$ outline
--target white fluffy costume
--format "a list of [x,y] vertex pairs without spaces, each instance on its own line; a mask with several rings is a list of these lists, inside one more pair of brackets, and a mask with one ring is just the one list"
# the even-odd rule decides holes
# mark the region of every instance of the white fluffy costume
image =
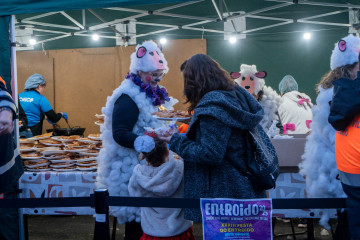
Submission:
[[[103,149],[101,150],[97,159],[98,163],[98,172],[96,186],[98,188],[108,188],[110,196],[129,196],[128,187],[128,183],[134,168],[138,163],[138,152],[133,148],[120,146],[114,139],[113,132],[113,124],[112,119],[113,115],[114,105],[118,98],[124,94],[128,96],[137,105],[138,111],[138,118],[132,130],[132,134],[138,135],[134,144],[144,135],[144,127],[158,128],[165,124],[152,116],[153,112],[158,111],[158,107],[153,104],[152,99],[147,96],[145,91],[135,84],[134,81],[127,78],[131,74],[136,75],[138,71],[149,72],[162,68],[166,73],[168,70],[167,63],[159,47],[153,41],[147,41],[142,44],[137,46],[135,51],[131,56],[131,60],[130,73],[117,89],[114,90],[112,96],[108,97],[105,107],[102,108],[102,112],[105,116],[104,124],[101,127],[101,138],[103,142]],[[110,207],[110,213],[117,217],[118,222],[121,224],[135,220],[140,222],[140,209],[127,207]],[[174,101],[170,101],[166,107],[170,110]]]
[[[302,157],[303,161],[300,165],[300,174],[306,177],[306,189],[309,197],[320,198],[329,197],[327,198],[345,197],[340,181],[336,179],[338,172],[336,165],[335,152],[335,131],[328,121],[328,119],[330,108],[329,102],[331,101],[333,94],[333,88],[325,89],[319,87],[320,92],[316,100],[316,105],[312,108],[313,116],[313,121],[311,125],[312,132],[307,138],[304,153]],[[321,218],[320,223],[324,226],[328,228],[329,212],[325,210]]]
[[[168,162],[164,163],[158,167],[154,167],[149,165],[142,165],[138,164],[134,169],[132,176],[129,183],[129,191],[132,196],[141,197],[147,197],[180,198],[184,197],[184,183],[183,181],[184,165],[183,161],[173,158],[171,153],[171,155]],[[192,221],[186,220],[184,218],[184,210],[177,208],[153,208],[143,207],[141,210],[141,224],[143,231],[147,234],[152,236],[165,237],[175,236],[185,232],[188,228],[192,226]]]
[[241,64],[240,68],[240,72],[235,72],[231,73],[232,78],[234,78],[236,83],[247,90],[251,94],[255,96],[260,96],[259,103],[263,107],[264,111],[264,116],[260,124],[264,129],[267,133],[274,120],[278,120],[277,111],[278,107],[280,106],[281,98],[271,87],[265,85],[266,71],[257,71],[256,65],[251,65]]

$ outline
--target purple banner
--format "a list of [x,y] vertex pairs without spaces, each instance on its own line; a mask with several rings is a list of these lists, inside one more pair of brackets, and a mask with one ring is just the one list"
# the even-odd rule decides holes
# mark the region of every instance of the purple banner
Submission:
[[228,240],[233,239],[262,240],[272,240],[272,199],[248,199],[244,200],[234,199],[201,199],[201,206],[203,225],[203,240],[211,240],[215,239],[220,240],[224,239]]

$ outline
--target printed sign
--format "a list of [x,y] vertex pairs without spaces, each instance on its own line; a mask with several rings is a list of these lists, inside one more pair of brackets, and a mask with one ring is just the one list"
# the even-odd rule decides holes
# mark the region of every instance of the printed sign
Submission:
[[272,240],[272,208],[271,210],[272,203],[271,199],[248,199],[244,200],[236,199],[201,199],[201,206],[203,225],[203,240],[214,240],[212,239],[220,240],[224,239],[228,240],[233,239],[260,240]]

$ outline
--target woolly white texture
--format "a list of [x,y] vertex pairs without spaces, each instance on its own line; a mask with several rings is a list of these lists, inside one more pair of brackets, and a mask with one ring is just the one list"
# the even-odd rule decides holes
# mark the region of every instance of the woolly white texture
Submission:
[[241,79],[243,76],[245,77],[249,75],[252,76],[255,82],[255,92],[254,90],[255,95],[257,95],[259,91],[263,88],[265,84],[265,80],[262,78],[257,78],[254,74],[258,72],[256,66],[257,65],[253,65],[241,64],[240,69],[241,77],[235,80],[239,85],[240,87],[241,85]]
[[[132,196],[139,197],[156,197],[179,198],[184,197],[183,175],[184,169],[184,164],[182,160],[178,160],[170,157],[170,160],[158,167],[154,167],[147,165],[137,165],[134,169],[132,176],[129,183],[129,191]],[[143,207],[141,210],[141,225],[144,232],[152,236],[167,237],[180,234],[192,226],[192,222],[184,219],[183,209],[175,208],[151,208]]]
[[352,35],[348,35],[348,36],[342,39],[342,40],[346,41],[346,47],[345,51],[341,51],[338,46],[339,42],[335,43],[335,48],[333,49],[330,61],[330,66],[332,70],[333,70],[339,67],[344,66],[348,64],[352,64],[359,61],[358,58],[359,58],[360,48],[360,38]]
[[[148,127],[157,128],[165,125],[165,123],[158,120],[152,116],[153,112],[158,111],[157,107],[151,103],[151,99],[146,97],[145,92],[141,92],[139,87],[137,86],[130,80],[125,79],[119,87],[113,91],[112,96],[107,99],[106,106],[102,108],[102,112],[105,116],[104,124],[100,127],[101,133],[101,138],[103,142],[103,148],[97,157],[98,165],[96,188],[108,188],[110,196],[129,196],[128,189],[128,183],[132,173],[133,169],[138,162],[138,153],[132,149],[123,147],[119,145],[114,141],[112,133],[112,116],[114,104],[115,102],[123,93],[128,95],[137,105],[139,110],[139,117],[133,129],[133,133],[140,135],[144,135],[144,126]],[[110,207],[110,213],[117,217],[119,223],[121,224],[135,220],[139,222],[140,220],[140,208],[120,207]]]
[[144,136],[140,136],[135,139],[134,143],[134,147],[137,152],[143,152],[148,153],[152,151],[155,147],[155,143],[152,137],[145,135]]
[[[312,120],[312,109],[313,105],[309,96],[303,93],[296,91],[292,91],[284,94],[282,97],[281,103],[278,109],[278,113],[280,118],[281,123],[284,125],[288,123],[292,123],[295,124],[295,131],[289,131],[288,134],[305,134],[310,130],[306,124],[306,120]],[[298,96],[305,99],[309,101],[309,102],[304,101],[302,105],[301,103],[300,105]]]
[[281,103],[281,97],[277,94],[275,90],[268,86],[263,86],[263,95],[262,100],[258,103],[263,107],[264,111],[264,116],[260,123],[260,124],[264,129],[267,133],[270,128],[274,120],[278,120],[277,110]]
[[[313,116],[313,121],[311,125],[312,133],[307,137],[304,154],[302,155],[303,162],[299,165],[300,169],[300,174],[306,177],[306,190],[309,197],[320,198],[327,198],[346,197],[342,189],[340,181],[336,179],[338,173],[335,156],[335,134],[336,132],[328,122],[328,118],[330,110],[329,101],[331,101],[333,94],[333,88],[325,89],[319,87],[320,93],[316,100],[317,104],[312,108]],[[319,223],[328,229],[329,229],[328,220],[329,222],[329,210],[323,210],[323,214]]]
[[[149,53],[152,52],[156,52],[159,54],[160,58],[163,62],[163,64],[165,68],[164,73],[167,73],[169,70],[166,59],[156,43],[152,41],[146,41],[136,47],[136,51],[131,55],[131,59],[130,72],[135,74],[139,71],[148,72],[154,71],[158,69],[157,65],[154,60],[155,57],[150,55]],[[142,58],[138,58],[136,54],[138,50],[141,47],[145,47],[147,51],[145,55]]]

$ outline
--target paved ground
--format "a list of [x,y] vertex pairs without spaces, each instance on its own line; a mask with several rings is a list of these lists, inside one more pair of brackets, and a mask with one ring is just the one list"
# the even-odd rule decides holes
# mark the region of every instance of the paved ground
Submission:
[[[60,239],[65,240],[89,240],[93,239],[94,227],[94,218],[90,216],[34,216],[30,215],[28,218],[29,240],[56,240]],[[282,221],[276,220],[275,231],[274,230],[275,235],[283,235],[281,236],[274,236],[274,239],[278,240],[293,239],[292,236],[285,234],[291,234],[291,225]],[[304,234],[296,234],[296,240],[303,240],[307,239],[306,228],[297,228],[298,221],[294,219],[295,232],[301,232]],[[315,222],[315,235],[316,239],[328,240],[332,239],[331,234],[327,236],[321,236],[320,233],[321,229]],[[194,224],[194,230],[195,236],[197,240],[202,240],[202,224]],[[116,240],[123,240],[124,230],[124,225],[117,225]],[[110,221],[111,227],[113,220],[111,216]]]

